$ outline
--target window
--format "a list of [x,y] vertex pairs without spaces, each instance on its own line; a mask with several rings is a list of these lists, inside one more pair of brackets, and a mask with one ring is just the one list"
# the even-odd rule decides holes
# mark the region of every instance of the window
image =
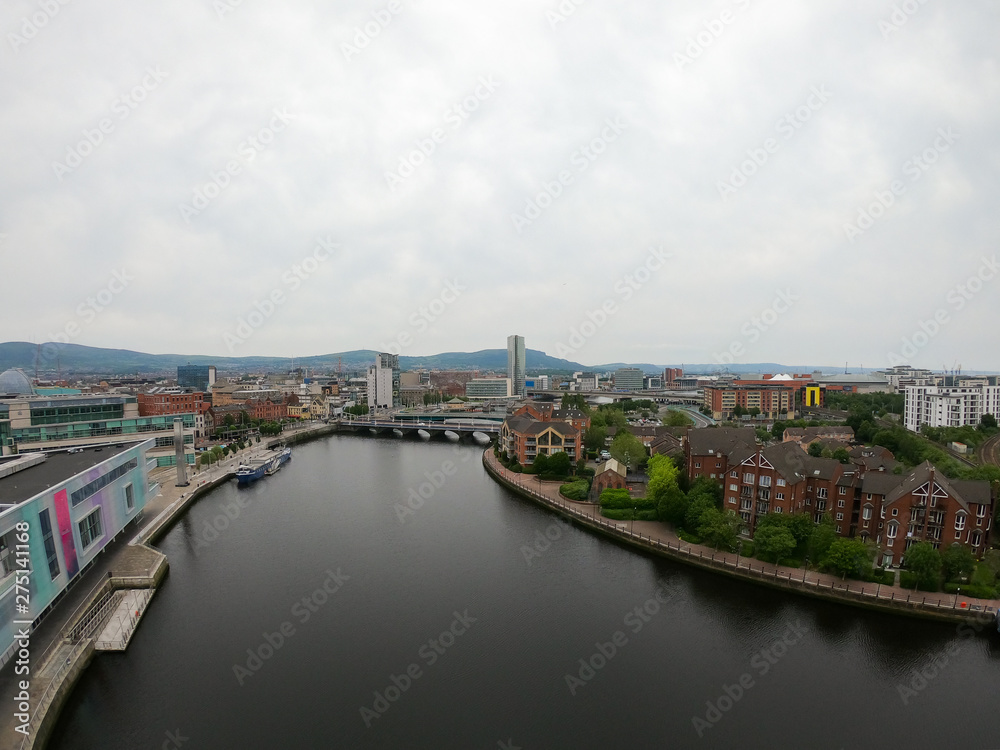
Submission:
[[694,463],[694,467],[697,468],[701,468],[701,463],[702,462],[698,461]]
[[977,505],[977,518],[984,518],[986,514],[986,505]]
[[71,494],[71,502],[74,507],[106,486],[137,467],[138,465],[137,459],[133,459],[101,476]]
[[845,506],[845,502],[842,498],[841,500],[838,500],[838,507],[840,508],[844,508]]
[[964,513],[957,513],[955,521],[955,531],[959,532],[965,529],[965,522],[966,518]]
[[780,506],[776,506],[774,510],[775,513],[783,513],[783,508]]
[[786,486],[786,481],[782,478],[778,478],[777,481],[777,486],[782,486],[780,487]]
[[838,489],[838,494],[842,495],[846,495],[846,487],[842,486],[841,485]]
[[836,520],[841,521],[843,520],[843,513],[839,513],[839,511],[836,515]]
[[15,568],[15,557],[11,550],[15,537],[15,531],[11,530],[8,534],[0,537],[0,578],[6,577],[14,572]]
[[134,508],[134,497],[133,486],[130,482],[130,484],[125,485],[124,489],[126,510],[130,513]]
[[783,500],[784,498],[784,493],[780,492],[777,492],[776,495],[776,499],[779,500]]
[[82,546],[85,550],[88,547],[102,535],[102,531],[100,515],[100,508],[96,508],[94,511],[78,524]]
[[736,470],[734,470],[730,472],[730,477],[733,478],[738,478],[738,471]]
[[817,497],[821,499],[827,498],[828,494],[828,488],[822,487],[817,489]]
[[754,474],[750,473],[745,473],[743,479],[744,482],[749,484],[753,484],[754,480]]
[[867,505],[862,509],[862,518],[865,520],[870,520],[872,516],[872,507]]
[[771,487],[771,476],[759,476],[759,485],[763,487]]
[[738,485],[736,484],[730,484],[728,488],[732,491],[738,491]]
[[737,501],[735,496],[729,498],[729,503],[732,504],[736,504]]
[[898,515],[898,510],[897,508],[893,508],[892,511],[892,516],[894,517]]
[[39,520],[42,532],[43,544],[47,559],[51,579],[54,580],[60,573],[58,558],[54,542],[50,520],[49,510],[47,508],[39,513]]
[[894,523],[890,523],[887,529],[887,539],[891,540],[895,539],[897,532],[897,528],[898,528],[897,524],[893,522]]
[[837,525],[836,527],[836,531],[838,534],[842,533],[842,527],[841,525]]

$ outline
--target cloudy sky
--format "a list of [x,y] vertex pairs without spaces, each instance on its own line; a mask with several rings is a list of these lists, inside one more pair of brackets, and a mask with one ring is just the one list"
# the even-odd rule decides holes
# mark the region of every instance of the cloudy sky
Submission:
[[522,333],[531,347],[588,364],[616,361],[886,365],[1000,369],[996,256],[1000,234],[1000,78],[996,43],[1000,14],[996,3],[750,0],[611,3],[605,0],[472,2],[429,0],[350,3],[183,0],[161,3],[12,0],[3,4],[0,91],[0,253],[4,276],[0,341],[60,341],[161,353],[298,356],[362,348],[388,349],[412,355],[503,347],[508,333]]

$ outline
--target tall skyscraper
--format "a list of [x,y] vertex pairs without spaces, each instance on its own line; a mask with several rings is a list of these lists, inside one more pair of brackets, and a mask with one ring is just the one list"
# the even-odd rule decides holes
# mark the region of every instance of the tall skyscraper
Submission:
[[367,378],[367,401],[370,409],[397,407],[401,405],[400,392],[400,371],[398,354],[380,353],[376,357],[375,364],[369,367]]
[[511,335],[507,339],[507,374],[512,384],[512,391],[515,396],[522,397],[526,396],[525,383],[526,372],[525,357],[525,345],[523,336]]

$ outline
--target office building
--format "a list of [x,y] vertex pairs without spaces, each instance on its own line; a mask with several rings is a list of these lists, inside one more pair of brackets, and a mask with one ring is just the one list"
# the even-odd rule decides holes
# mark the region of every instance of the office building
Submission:
[[400,371],[398,354],[380,353],[376,356],[375,364],[369,367],[367,375],[367,402],[370,409],[391,408],[401,406],[400,387]]
[[614,380],[614,388],[618,391],[642,391],[644,383],[644,374],[642,370],[638,368],[620,368],[615,371]]
[[216,381],[216,366],[185,365],[177,367],[177,385],[182,388],[189,388],[196,391],[206,392]]
[[513,335],[507,337],[507,376],[511,381],[514,396],[524,397],[526,393],[525,383],[526,375],[525,345],[523,336]]
[[466,396],[471,400],[477,401],[499,399],[508,399],[513,396],[511,379],[507,378],[476,378],[467,382],[465,388]]

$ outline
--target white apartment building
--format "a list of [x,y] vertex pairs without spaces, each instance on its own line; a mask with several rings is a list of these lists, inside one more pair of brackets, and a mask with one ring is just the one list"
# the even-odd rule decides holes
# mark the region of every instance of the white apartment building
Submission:
[[965,425],[978,425],[984,414],[1000,415],[1000,386],[993,386],[964,380],[961,386],[906,386],[905,392],[904,424],[907,429],[916,432],[922,424],[933,427],[959,427]]

